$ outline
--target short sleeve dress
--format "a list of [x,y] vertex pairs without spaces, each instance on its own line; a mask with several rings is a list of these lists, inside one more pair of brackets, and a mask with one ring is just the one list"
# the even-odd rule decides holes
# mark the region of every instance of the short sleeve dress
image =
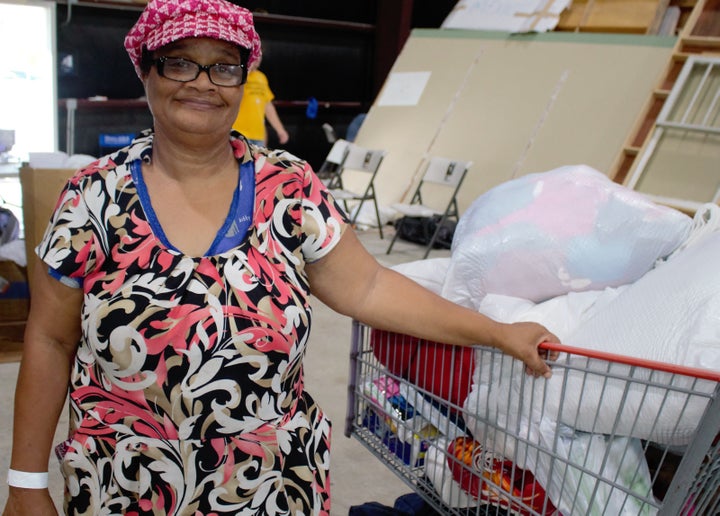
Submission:
[[310,331],[309,285],[303,266],[326,255],[339,240],[348,220],[306,163],[286,153],[256,148],[234,134],[230,138],[239,166],[251,164],[255,173],[253,217],[244,239],[237,246],[216,255],[188,257],[164,243],[132,173],[143,160],[151,160],[153,132],[147,131],[125,148],[79,171],[66,185],[37,254],[63,282],[83,288],[82,334],[72,368],[70,382],[70,436],[57,450],[66,482],[65,509],[67,514],[206,514],[329,514],[329,470],[330,423],[304,388],[302,361]]

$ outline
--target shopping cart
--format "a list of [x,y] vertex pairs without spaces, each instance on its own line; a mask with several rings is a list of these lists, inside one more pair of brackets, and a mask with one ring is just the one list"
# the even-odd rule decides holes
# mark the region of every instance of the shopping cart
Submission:
[[460,348],[381,331],[353,322],[346,436],[354,436],[441,514],[602,515],[608,516],[649,514],[706,516],[720,514],[720,372],[685,368],[552,344],[561,355],[552,365],[553,379],[547,380],[526,375],[522,363],[489,347]]

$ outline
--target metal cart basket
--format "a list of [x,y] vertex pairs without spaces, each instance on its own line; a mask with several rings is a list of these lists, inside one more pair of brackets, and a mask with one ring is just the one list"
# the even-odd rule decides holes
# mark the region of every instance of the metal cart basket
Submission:
[[377,330],[353,321],[346,435],[355,437],[441,514],[600,515],[720,515],[720,372],[687,368],[556,345],[547,345],[561,354],[552,365],[553,377],[549,381],[526,374],[523,363],[488,347],[461,348]]

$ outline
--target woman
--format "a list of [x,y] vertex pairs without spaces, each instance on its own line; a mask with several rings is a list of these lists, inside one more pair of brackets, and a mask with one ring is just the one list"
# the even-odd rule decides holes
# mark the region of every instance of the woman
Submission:
[[307,164],[290,155],[253,146],[230,130],[242,96],[246,70],[259,58],[259,41],[249,12],[224,0],[152,0],[126,38],[126,47],[145,88],[155,126],[127,147],[79,171],[66,185],[38,253],[45,265],[38,267],[16,394],[13,447],[6,514],[55,514],[47,486],[47,469],[53,434],[69,385],[71,426],[68,440],[57,449],[66,483],[65,511],[69,514],[329,514],[330,507],[328,472],[330,423],[303,387],[302,359],[310,333],[310,292],[333,309],[377,327],[461,345],[483,342],[522,359],[536,375],[551,374],[536,348],[540,342],[558,340],[542,326],[531,323],[504,325],[437,297],[406,278],[380,266],[362,247],[340,210]]

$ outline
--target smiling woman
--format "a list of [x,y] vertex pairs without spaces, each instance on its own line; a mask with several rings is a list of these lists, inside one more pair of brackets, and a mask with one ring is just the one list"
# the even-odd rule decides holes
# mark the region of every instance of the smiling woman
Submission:
[[242,97],[244,74],[260,57],[260,42],[249,11],[225,0],[151,0],[128,35],[124,45],[144,86],[154,125],[124,147],[77,171],[64,187],[37,253],[33,297],[17,384],[9,494],[5,515],[46,514],[54,511],[47,487],[47,470],[52,438],[67,392],[70,398],[70,433],[56,450],[66,484],[64,510],[69,514],[287,514],[326,515],[330,513],[329,451],[331,422],[305,388],[303,365],[312,320],[311,293],[332,309],[376,327],[458,345],[488,342],[520,358],[537,374],[551,374],[536,350],[542,341],[557,339],[539,324],[504,325],[441,298],[403,276],[381,266],[360,243],[341,208],[307,163],[284,151],[254,145],[231,128]]
[[[248,57],[248,52],[241,52],[235,44],[210,38],[184,38],[143,54],[141,79],[144,84],[149,107],[153,115],[156,133],[169,131],[169,140],[183,146],[216,148],[224,157],[226,165],[235,162],[226,140],[243,94],[243,70]],[[191,177],[196,178],[201,174],[193,171]],[[162,157],[156,156],[155,162],[162,161]],[[175,169],[172,173],[182,173],[182,170]],[[229,175],[235,174],[229,169]]]

